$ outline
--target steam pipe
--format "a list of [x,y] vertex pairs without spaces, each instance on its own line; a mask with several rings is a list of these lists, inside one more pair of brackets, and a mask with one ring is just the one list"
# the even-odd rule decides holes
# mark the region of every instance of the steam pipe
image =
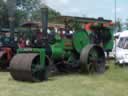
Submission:
[[15,30],[15,20],[16,6],[16,0],[7,0],[8,13],[9,21],[9,26],[12,36]]
[[50,45],[49,44],[48,39],[48,35],[47,31],[48,27],[48,8],[44,7],[45,8],[41,8],[42,20],[42,32],[43,32],[42,36],[43,34],[42,39],[42,47],[45,48],[46,54],[49,56],[53,55],[52,54],[52,50]]
[[42,33],[43,37],[42,35],[44,42],[47,42],[48,36],[47,32],[48,26],[48,8],[41,8],[42,20],[42,29],[43,35]]

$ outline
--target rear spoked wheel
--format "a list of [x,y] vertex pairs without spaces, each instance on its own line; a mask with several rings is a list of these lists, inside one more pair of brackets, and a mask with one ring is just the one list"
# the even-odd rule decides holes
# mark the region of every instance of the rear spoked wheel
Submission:
[[98,73],[102,74],[100,73],[104,73],[105,69],[105,58],[103,49],[99,46],[95,45],[89,45],[83,49],[80,56],[80,64],[81,70],[82,72],[90,74]]

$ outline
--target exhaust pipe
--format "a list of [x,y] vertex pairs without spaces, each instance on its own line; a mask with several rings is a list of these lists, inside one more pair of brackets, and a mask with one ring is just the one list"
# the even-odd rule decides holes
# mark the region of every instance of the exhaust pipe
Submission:
[[46,8],[41,8],[42,22],[42,33],[43,31],[42,38],[42,46],[46,51],[46,55],[51,56],[52,54],[51,46],[49,44],[48,39],[48,35],[47,31],[48,27],[48,8],[44,7]]
[[47,33],[48,25],[48,8],[43,8],[41,9],[42,19],[42,27],[43,35],[43,39],[47,39],[48,35]]
[[16,7],[16,0],[7,0],[8,13],[9,19],[9,25],[10,31],[12,32],[12,36],[15,30],[15,21]]

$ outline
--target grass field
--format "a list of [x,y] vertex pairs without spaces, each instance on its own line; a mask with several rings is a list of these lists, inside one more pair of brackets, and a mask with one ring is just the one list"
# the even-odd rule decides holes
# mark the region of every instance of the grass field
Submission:
[[112,64],[111,63],[110,68],[105,74],[101,75],[87,76],[88,75],[73,74],[69,75],[57,76],[52,77],[49,81],[40,83],[32,83],[18,82],[12,79],[9,73],[7,72],[0,72],[0,96],[128,96],[128,68],[122,68],[116,67]]

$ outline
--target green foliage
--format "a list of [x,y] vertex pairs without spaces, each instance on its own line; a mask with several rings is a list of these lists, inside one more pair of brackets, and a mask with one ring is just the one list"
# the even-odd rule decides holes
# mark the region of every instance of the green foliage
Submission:
[[50,8],[49,9],[49,19],[53,18],[57,16],[58,16],[62,15],[58,12],[57,12],[54,10]]
[[[41,18],[40,9],[42,6],[46,6],[47,5],[42,4],[41,1],[42,0],[20,0],[20,1],[17,7],[22,11],[25,13],[26,13],[27,19],[34,20],[34,21],[42,19]],[[55,17],[56,16],[60,16],[60,13],[55,11],[56,10],[54,10],[50,8],[48,6],[46,7],[48,7],[49,11],[49,19]]]
[[124,29],[128,30],[128,19],[126,19],[126,23],[125,24],[126,28]]
[[19,0],[21,1],[17,0],[18,1],[20,2],[18,3],[17,8],[19,9],[27,14],[27,16],[26,14],[27,18],[31,18],[32,17],[32,13],[35,11],[39,10],[41,5],[40,1],[41,3],[41,0]]
[[27,20],[27,15],[24,11],[20,10],[18,10],[16,11],[16,15],[15,20],[16,18],[15,23],[16,28],[17,27],[23,22]]
[[[40,9],[42,5],[41,2],[41,0],[16,0],[17,2],[16,1],[17,7],[15,17],[15,27],[17,27],[23,23],[24,22],[29,20],[36,21],[40,21],[41,18]],[[0,15],[1,13],[0,18],[0,27],[9,27],[8,14],[7,2],[4,2],[4,0],[0,0]],[[49,9],[49,19],[54,17],[56,16],[60,16],[60,13],[59,13],[52,9],[48,7]],[[10,9],[9,11],[11,11]]]
[[[48,12],[48,16],[49,22],[52,18],[62,15],[58,12],[57,12],[54,10],[48,7],[49,11]],[[37,21],[41,19],[40,8],[39,10],[33,11],[32,16],[32,20],[37,20]]]
[[6,3],[3,1],[5,0],[0,0],[0,27],[8,27],[8,17]]

